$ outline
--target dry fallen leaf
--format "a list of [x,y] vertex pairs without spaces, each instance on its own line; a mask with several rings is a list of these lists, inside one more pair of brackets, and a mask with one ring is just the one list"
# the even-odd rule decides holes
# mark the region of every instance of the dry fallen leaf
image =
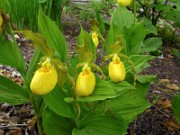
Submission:
[[24,135],[22,133],[22,129],[20,128],[16,128],[18,129],[14,129],[10,131],[10,135]]
[[179,130],[180,128],[180,124],[179,124],[175,121],[171,120],[169,121],[161,123],[170,131],[172,131]]
[[176,84],[167,84],[166,87],[172,90],[179,90],[179,86]]
[[35,126],[37,119],[36,121],[36,117],[34,117],[28,121],[28,126],[29,130],[33,130]]
[[171,101],[168,99],[162,99],[157,101],[157,105],[158,105],[165,109],[166,108],[167,109],[172,107]]
[[168,79],[159,79],[159,83],[170,83],[170,80]]

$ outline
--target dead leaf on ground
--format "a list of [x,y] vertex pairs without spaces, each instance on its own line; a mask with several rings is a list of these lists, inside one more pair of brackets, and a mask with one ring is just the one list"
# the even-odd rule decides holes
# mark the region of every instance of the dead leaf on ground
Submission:
[[170,83],[170,80],[168,79],[159,79],[159,83]]
[[28,121],[28,128],[31,130],[33,130],[35,126],[37,119],[36,121],[36,117],[34,117]]
[[16,128],[18,129],[14,129],[10,131],[10,135],[24,135],[22,133],[22,129],[20,128]]
[[180,124],[176,123],[178,122],[171,120],[169,121],[161,123],[170,131],[175,131],[180,129]]
[[166,87],[172,90],[179,90],[179,86],[176,84],[167,84]]
[[158,105],[165,109],[170,109],[172,106],[171,101],[168,99],[162,99],[157,101],[157,105]]

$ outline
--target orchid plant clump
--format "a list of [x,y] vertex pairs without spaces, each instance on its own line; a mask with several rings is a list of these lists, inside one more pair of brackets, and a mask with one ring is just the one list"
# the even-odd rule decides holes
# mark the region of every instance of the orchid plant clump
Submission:
[[[28,102],[32,104],[34,108],[36,121],[38,126],[39,134],[56,135],[62,134],[67,135],[73,134],[74,135],[90,135],[94,134],[99,135],[121,135],[126,134],[128,125],[143,111],[151,105],[146,100],[147,92],[151,81],[156,77],[152,75],[138,75],[142,70],[150,65],[147,62],[155,57],[142,54],[142,45],[147,34],[150,33],[143,23],[138,21],[132,12],[123,6],[118,6],[113,13],[110,24],[110,30],[106,31],[102,19],[97,11],[97,17],[91,25],[92,31],[90,35],[81,25],[81,30],[78,39],[76,50],[77,54],[70,57],[67,56],[67,43],[63,35],[56,24],[40,10],[38,16],[38,33],[26,30],[15,31],[15,33],[21,33],[27,38],[31,40],[36,49],[27,70],[25,62],[15,40],[9,41],[6,37],[7,32],[13,36],[13,32],[8,24],[5,33],[0,35],[0,64],[15,67],[21,75],[24,81],[23,86],[17,84],[4,76],[0,76],[0,101],[15,105],[22,104]],[[101,66],[96,63],[97,57],[97,49],[103,49],[103,60]],[[107,32],[107,36],[105,37],[105,32]]]

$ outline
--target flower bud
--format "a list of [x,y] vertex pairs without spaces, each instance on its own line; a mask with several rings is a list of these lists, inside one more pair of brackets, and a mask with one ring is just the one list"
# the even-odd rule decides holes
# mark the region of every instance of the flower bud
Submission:
[[76,83],[76,89],[75,87],[76,93],[76,95],[79,96],[87,96],[93,93],[93,91],[95,87],[96,82],[95,80],[95,76],[93,72],[92,72],[90,67],[87,65],[85,65],[82,70],[82,71],[78,76]]
[[99,44],[98,34],[95,32],[93,32],[91,36],[95,46],[96,48]]
[[132,2],[134,0],[117,0],[118,4],[118,5],[123,6],[129,6]]
[[125,79],[126,73],[124,64],[120,61],[120,58],[116,55],[115,54],[112,61],[109,65],[109,76],[112,81],[115,82],[123,81]]
[[55,86],[58,80],[58,76],[55,66],[50,62],[50,58],[47,58],[45,62],[43,62],[41,66],[35,73],[31,81],[30,88],[33,93],[41,95],[49,93]]

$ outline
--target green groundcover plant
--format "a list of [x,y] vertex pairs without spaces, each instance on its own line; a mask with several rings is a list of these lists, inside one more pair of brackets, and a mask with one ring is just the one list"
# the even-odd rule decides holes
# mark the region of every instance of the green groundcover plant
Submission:
[[[15,67],[19,72],[23,79],[23,85],[19,85],[4,76],[0,76],[0,102],[5,102],[14,105],[19,105],[29,102],[34,108],[39,134],[56,135],[93,135],[121,135],[126,134],[128,125],[141,113],[151,105],[146,98],[147,92],[151,81],[155,79],[155,75],[138,75],[141,71],[149,66],[148,61],[154,58],[153,56],[145,55],[141,52],[147,47],[143,46],[146,35],[151,32],[145,26],[143,21],[139,22],[136,18],[133,13],[129,11],[126,7],[118,6],[113,12],[110,24],[110,28],[105,39],[104,38],[105,31],[103,23],[97,12],[97,20],[92,26],[92,33],[95,32],[95,36],[102,44],[102,49],[103,60],[98,65],[94,62],[97,60],[97,49],[95,45],[94,38],[86,31],[82,27],[79,35],[77,39],[78,40],[76,48],[77,55],[69,57],[67,51],[68,46],[64,37],[59,28],[49,17],[45,15],[40,8],[38,18],[38,34],[27,30],[15,31],[15,33],[22,33],[26,38],[31,39],[36,49],[28,67],[26,67],[26,63],[22,56],[22,54],[15,41],[13,32],[4,17],[5,13],[1,11],[2,23],[1,27],[6,24],[6,28],[1,29],[0,40],[0,64]],[[6,38],[7,33],[12,36],[12,41]]]

